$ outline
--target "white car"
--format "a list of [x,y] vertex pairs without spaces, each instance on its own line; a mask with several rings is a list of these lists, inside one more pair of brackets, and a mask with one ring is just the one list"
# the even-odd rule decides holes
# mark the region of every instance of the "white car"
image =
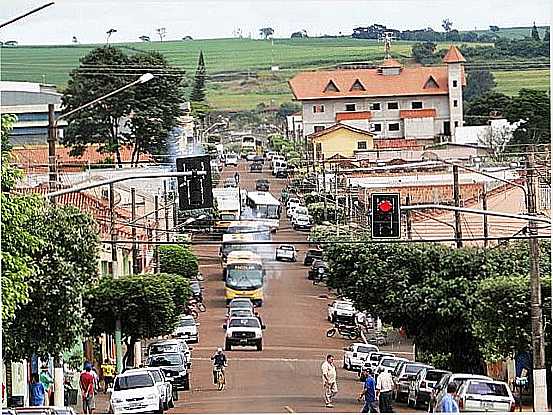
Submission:
[[360,343],[353,343],[348,348],[344,348],[345,352],[343,362],[343,368],[350,371],[360,371],[366,359],[371,352],[378,352],[379,350],[378,346],[370,344]]
[[334,301],[328,305],[327,315],[328,321],[333,323],[341,321],[351,322],[354,323],[357,312],[352,303],[348,301],[338,300]]
[[254,159],[257,155],[257,153],[253,152],[251,152],[246,155],[246,160],[249,161],[253,161]]
[[296,207],[300,205],[300,199],[296,197],[292,197],[287,200],[286,208],[288,209],[292,206],[296,206]]
[[472,379],[464,382],[459,388],[457,392],[458,402],[460,412],[514,412],[516,407],[514,397],[508,384],[502,381],[483,380],[477,379]]
[[225,350],[230,351],[233,346],[255,346],[259,352],[262,350],[262,331],[265,327],[257,317],[237,317],[233,318],[230,318],[228,323],[223,325],[223,327],[226,331],[225,342]]
[[296,207],[292,216],[292,220],[293,220],[298,216],[309,216],[309,212],[307,207],[299,205],[299,206]]
[[393,357],[385,357],[381,359],[379,364],[377,368],[376,369],[376,373],[380,373],[381,370],[385,370],[389,372],[393,372],[397,365],[401,362],[409,362],[409,359],[404,358],[395,356]]
[[395,354],[388,352],[384,352],[378,351],[380,352],[373,352],[369,353],[364,362],[362,369],[365,368],[371,368],[376,374],[376,369],[383,358],[389,357],[393,357],[396,355]]
[[293,217],[292,221],[292,225],[294,230],[304,229],[308,230],[312,228],[313,224],[313,223],[310,216],[306,215],[299,215],[295,214]]
[[228,154],[225,158],[225,166],[234,165],[232,166],[237,166],[238,164],[238,158],[236,155],[232,154]]
[[280,245],[276,250],[276,258],[274,258],[278,261],[287,260],[292,262],[296,262],[297,258],[297,252],[294,246],[292,245]]
[[111,408],[115,414],[126,413],[141,413],[150,412],[161,413],[163,410],[163,402],[160,391],[156,384],[154,377],[148,370],[141,369],[126,371],[116,376],[112,393],[110,399]]
[[177,327],[173,333],[173,337],[175,337],[183,339],[189,343],[198,343],[199,339],[198,327],[200,323],[197,323],[191,315],[183,315],[179,318],[179,322]]
[[172,384],[165,377],[162,370],[158,368],[148,367],[143,368],[148,371],[153,375],[154,381],[160,392],[164,408],[164,411],[174,407],[173,392]]

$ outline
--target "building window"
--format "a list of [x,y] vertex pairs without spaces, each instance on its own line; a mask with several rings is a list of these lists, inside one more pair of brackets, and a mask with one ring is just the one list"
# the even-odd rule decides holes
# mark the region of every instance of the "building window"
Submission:
[[358,141],[357,144],[357,149],[360,150],[366,150],[367,148],[367,141]]
[[320,159],[323,157],[322,150],[322,144],[320,143],[316,143],[315,147],[316,155],[317,158]]
[[372,131],[377,132],[381,132],[382,130],[382,125],[379,123],[374,123],[376,124],[372,124]]
[[452,81],[453,87],[457,87],[457,80],[454,80]]
[[370,109],[373,111],[379,111],[381,110],[381,106],[380,103],[372,103]]
[[346,104],[345,107],[345,111],[356,111],[356,104]]
[[455,127],[458,127],[459,126],[459,122],[457,121],[455,121],[454,124]]
[[399,131],[400,129],[400,124],[398,123],[390,123],[388,126],[389,131]]
[[412,110],[413,109],[422,109],[423,107],[423,103],[420,101],[415,101],[411,103]]
[[313,105],[313,113],[324,113],[325,110],[324,105]]
[[388,110],[398,110],[399,108],[399,103],[397,102],[389,102],[387,105]]
[[314,131],[315,133],[323,131],[325,128],[324,126],[316,125],[318,126],[314,126]]
[[458,107],[458,100],[454,100],[453,102],[453,106],[456,107]]

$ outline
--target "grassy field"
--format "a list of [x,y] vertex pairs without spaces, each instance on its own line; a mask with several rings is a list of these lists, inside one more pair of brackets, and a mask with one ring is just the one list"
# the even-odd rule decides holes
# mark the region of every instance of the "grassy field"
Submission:
[[[486,33],[491,35],[495,34],[505,38],[512,39],[520,39],[531,36],[532,26],[526,27],[518,27],[502,28],[497,32],[493,32],[489,30],[474,30],[474,32],[480,35]],[[538,31],[542,39],[547,27],[545,26],[539,26]],[[462,32],[467,32],[466,30]]]
[[[330,68],[339,63],[350,62],[378,62],[384,57],[383,44],[375,41],[346,38],[278,39],[273,40],[226,39],[115,44],[130,53],[154,49],[164,54],[170,63],[185,70],[189,78],[193,76],[200,50],[204,52],[208,76],[208,101],[215,109],[250,109],[261,103],[274,106],[292,99],[287,83],[288,79],[300,70],[322,68]],[[71,70],[78,66],[80,58],[99,45],[69,45],[65,46],[23,46],[0,49],[0,76],[2,80],[13,80],[52,83],[63,89]],[[549,71],[528,71],[528,76],[523,72],[496,72],[499,90],[514,94],[521,87],[548,88]],[[409,58],[413,42],[394,42],[392,49],[393,55],[398,58]],[[281,69],[277,72],[270,72],[271,66],[277,66]],[[446,43],[437,45],[439,49],[448,47]]]

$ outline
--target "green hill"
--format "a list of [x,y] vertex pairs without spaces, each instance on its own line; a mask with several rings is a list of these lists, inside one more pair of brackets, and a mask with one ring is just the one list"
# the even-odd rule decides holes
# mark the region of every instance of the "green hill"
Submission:
[[[520,39],[531,36],[532,26],[526,27],[517,27],[499,28],[499,31],[495,32],[488,30],[463,31],[460,33],[470,32],[474,32],[479,35],[484,34],[497,35],[509,39]],[[538,31],[542,39],[548,26],[538,26]]]

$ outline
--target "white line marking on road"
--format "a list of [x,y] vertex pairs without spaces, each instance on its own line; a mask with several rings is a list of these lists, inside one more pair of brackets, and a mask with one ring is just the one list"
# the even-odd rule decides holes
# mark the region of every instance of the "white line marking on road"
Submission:
[[295,411],[291,408],[289,406],[285,406],[284,409],[289,413],[295,413]]

